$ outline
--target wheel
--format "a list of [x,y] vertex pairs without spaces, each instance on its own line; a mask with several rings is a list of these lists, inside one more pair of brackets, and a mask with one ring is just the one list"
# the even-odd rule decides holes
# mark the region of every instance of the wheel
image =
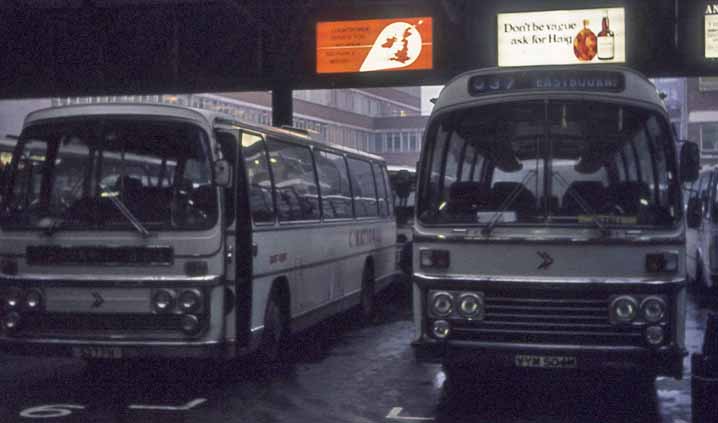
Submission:
[[259,352],[261,360],[271,366],[275,366],[282,363],[285,357],[286,341],[288,337],[286,319],[280,305],[279,296],[279,291],[274,289],[268,301],[265,313],[264,328],[260,345]]
[[373,267],[367,264],[364,268],[362,275],[362,282],[360,306],[361,318],[366,322],[371,322],[376,314],[376,309],[375,286]]

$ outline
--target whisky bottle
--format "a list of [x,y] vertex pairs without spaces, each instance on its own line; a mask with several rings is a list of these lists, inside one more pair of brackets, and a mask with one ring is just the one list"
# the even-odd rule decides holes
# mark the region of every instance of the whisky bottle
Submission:
[[576,36],[574,40],[574,52],[578,60],[587,62],[592,60],[597,55],[597,38],[594,32],[589,27],[590,21],[584,18],[583,23],[584,27]]
[[602,29],[597,38],[597,44],[598,60],[610,60],[614,59],[615,51],[615,34],[610,30],[610,26],[608,12],[606,11],[602,20]]

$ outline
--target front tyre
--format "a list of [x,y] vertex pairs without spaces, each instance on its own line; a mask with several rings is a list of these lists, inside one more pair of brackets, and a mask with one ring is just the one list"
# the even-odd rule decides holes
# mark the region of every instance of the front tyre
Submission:
[[280,305],[278,291],[275,289],[268,301],[265,313],[264,328],[259,350],[259,354],[262,361],[272,366],[278,365],[284,362],[285,356],[287,335],[287,327],[285,318]]

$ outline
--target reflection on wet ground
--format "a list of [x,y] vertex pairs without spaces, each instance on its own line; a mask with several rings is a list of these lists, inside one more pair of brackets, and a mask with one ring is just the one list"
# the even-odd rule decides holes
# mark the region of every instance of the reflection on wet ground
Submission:
[[[407,291],[395,287],[382,296],[381,311],[374,324],[365,326],[351,313],[321,324],[290,343],[292,364],[285,369],[266,369],[252,359],[226,365],[185,362],[148,362],[129,365],[88,367],[76,360],[0,357],[0,422],[31,421],[42,416],[44,421],[147,422],[204,422],[213,421],[280,422],[419,422],[423,421],[487,423],[520,422],[690,422],[690,373],[681,382],[661,377],[653,387],[627,376],[588,375],[581,379],[551,376],[483,378],[477,383],[450,387],[439,365],[416,364],[409,344],[413,331]],[[693,295],[688,312],[687,338],[690,351],[700,350],[706,317],[710,309],[718,310],[718,299],[702,299],[698,305]]]

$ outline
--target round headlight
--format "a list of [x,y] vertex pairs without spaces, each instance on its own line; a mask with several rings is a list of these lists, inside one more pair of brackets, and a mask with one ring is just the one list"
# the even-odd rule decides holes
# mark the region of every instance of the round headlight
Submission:
[[664,318],[665,314],[666,307],[663,300],[657,297],[649,297],[644,300],[641,306],[642,313],[643,317],[646,321],[650,323],[654,323],[658,322]]
[[31,310],[37,310],[41,307],[42,303],[42,294],[37,290],[32,289],[26,294],[24,302],[26,309]]
[[9,331],[13,331],[17,329],[20,325],[21,317],[19,313],[12,311],[3,316],[0,322],[4,330]]
[[645,336],[648,343],[652,345],[659,345],[663,342],[665,337],[663,328],[659,326],[651,326],[646,329]]
[[153,306],[156,311],[162,313],[171,312],[174,306],[175,298],[174,292],[166,289],[161,289],[156,291],[153,298]]
[[483,312],[483,302],[481,298],[477,295],[472,293],[466,293],[461,295],[460,299],[459,308],[460,313],[463,317],[471,319],[480,317]]
[[615,299],[612,303],[611,308],[611,312],[614,320],[620,323],[628,323],[632,321],[636,318],[638,307],[636,300],[632,297],[624,296]]
[[20,307],[23,299],[23,295],[21,290],[17,288],[11,288],[6,295],[5,300],[5,306],[10,310],[14,310]]
[[201,299],[200,294],[198,290],[186,290],[179,296],[178,303],[179,307],[183,312],[190,313],[195,311],[199,309],[201,304]]
[[453,298],[450,294],[443,292],[435,294],[432,301],[432,310],[435,315],[443,317],[448,316],[451,312],[453,308]]
[[450,331],[450,327],[448,322],[444,320],[439,320],[434,322],[432,330],[435,337],[440,339],[444,339],[449,335]]
[[200,327],[200,321],[196,316],[188,314],[181,317],[181,327],[183,332],[189,335],[195,334],[199,331]]

